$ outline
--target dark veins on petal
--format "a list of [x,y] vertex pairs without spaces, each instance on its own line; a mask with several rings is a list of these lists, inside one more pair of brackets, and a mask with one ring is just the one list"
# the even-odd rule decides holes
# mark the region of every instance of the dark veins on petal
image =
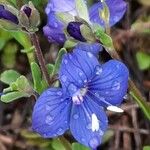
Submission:
[[0,19],[4,19],[12,22],[16,24],[20,23],[19,22],[17,17],[9,11],[5,9],[3,5],[0,5]]

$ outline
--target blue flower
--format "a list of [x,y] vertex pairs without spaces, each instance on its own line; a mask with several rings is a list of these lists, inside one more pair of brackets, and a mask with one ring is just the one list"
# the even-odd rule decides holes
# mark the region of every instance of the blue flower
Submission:
[[63,134],[66,130],[70,129],[71,132],[75,139],[82,144],[94,150],[101,142],[103,135],[107,128],[108,124],[108,120],[104,109],[120,111],[120,110],[117,106],[121,104],[123,97],[126,93],[128,85],[128,70],[124,64],[116,60],[111,60],[103,64],[99,64],[98,60],[92,53],[79,50],[77,47],[72,53],[64,55],[60,68],[59,74],[59,78],[61,83],[61,88],[50,88],[42,93],[38,99],[34,107],[32,119],[32,124],[33,130],[39,133],[42,137],[49,138],[56,137]]
[[[61,12],[66,12],[74,16],[77,16],[77,13],[75,7],[75,0],[61,0],[61,3],[60,0],[50,0],[45,10],[48,17],[48,21],[46,26],[43,29],[44,33],[48,38],[50,42],[54,42],[62,44],[66,41],[66,38],[63,32],[64,26],[65,25],[56,18],[56,13]],[[110,10],[110,24],[111,26],[118,22],[122,17],[124,14],[126,10],[126,3],[122,0],[106,0],[106,2]],[[103,3],[99,2],[90,7],[89,10],[90,21],[96,23],[101,24],[99,25],[104,26],[104,24],[103,20],[100,19],[99,14],[99,10],[103,9],[102,8],[102,4]]]

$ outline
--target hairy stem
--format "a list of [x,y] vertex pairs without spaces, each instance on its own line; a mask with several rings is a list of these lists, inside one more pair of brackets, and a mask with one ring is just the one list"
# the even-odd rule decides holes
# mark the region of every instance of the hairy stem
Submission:
[[41,70],[45,79],[49,85],[51,84],[50,79],[46,66],[44,58],[41,50],[38,38],[36,34],[34,33],[30,33],[30,35],[32,42],[35,47],[35,51],[37,58],[38,59]]

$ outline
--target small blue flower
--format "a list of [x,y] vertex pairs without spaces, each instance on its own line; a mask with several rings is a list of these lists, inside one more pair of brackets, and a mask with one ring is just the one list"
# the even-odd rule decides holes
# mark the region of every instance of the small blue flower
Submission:
[[111,60],[103,64],[99,64],[98,60],[92,53],[79,50],[77,47],[72,53],[64,55],[61,66],[60,65],[59,77],[62,87],[63,88],[50,88],[42,93],[42,94],[37,101],[34,107],[32,119],[32,124],[33,130],[37,132],[42,136],[46,138],[56,137],[63,134],[66,130],[70,129],[71,132],[75,139],[82,144],[94,150],[101,142],[103,135],[107,128],[108,124],[108,120],[104,109],[120,111],[120,109],[116,107],[122,103],[123,97],[126,93],[128,85],[128,70],[124,64],[116,60]]
[[[61,0],[61,3],[60,0],[50,0],[45,10],[48,17],[48,21],[47,25],[43,28],[44,33],[48,38],[50,42],[54,42],[62,44],[66,41],[66,38],[63,32],[64,26],[64,24],[57,19],[55,14],[59,12],[66,12],[74,16],[77,16],[77,14],[75,6],[75,0]],[[110,10],[110,24],[111,26],[115,24],[121,19],[124,14],[126,10],[126,3],[122,0],[106,0],[106,2]],[[99,2],[90,7],[89,10],[90,21],[96,23],[97,23],[104,27],[104,23],[103,20],[101,20],[99,16],[99,12],[102,8],[102,4],[103,3]]]

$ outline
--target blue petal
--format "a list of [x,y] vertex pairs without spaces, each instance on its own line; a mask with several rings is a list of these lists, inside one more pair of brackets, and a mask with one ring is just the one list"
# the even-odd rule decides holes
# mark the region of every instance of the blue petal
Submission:
[[66,38],[62,30],[58,28],[59,29],[56,29],[47,25],[43,27],[43,31],[45,35],[48,39],[49,42],[54,43],[64,44],[64,43],[66,39]]
[[86,83],[91,77],[94,73],[94,69],[99,63],[97,59],[92,53],[83,51],[76,49],[72,53],[64,55],[63,60],[62,58],[62,63],[60,67],[59,77],[61,82],[62,86],[68,88],[69,84],[73,83],[75,85],[79,88],[84,86]]
[[129,73],[127,67],[122,63],[116,60],[111,60],[101,66],[97,66],[95,69],[95,75],[91,81],[88,85],[89,89],[88,93],[92,99],[93,99],[101,105],[103,106],[114,105],[118,105],[122,102],[123,98],[127,91],[128,85],[128,79]]
[[59,88],[51,88],[43,92],[43,93],[39,98],[36,103],[34,107],[32,118],[32,126],[33,130],[40,134],[42,136],[46,138],[54,137],[57,136],[61,135],[68,129],[69,125],[69,119],[71,107],[71,100],[63,97],[63,93],[61,89]]
[[79,42],[81,43],[77,44],[76,48],[87,52],[90,52],[96,56],[97,56],[100,51],[102,51],[102,46],[98,43],[87,43]]
[[61,3],[60,0],[50,0],[47,6],[46,11],[47,15],[50,11],[57,12],[67,12],[73,15],[76,15],[75,2],[75,0],[61,0]]
[[[123,16],[126,10],[126,3],[122,0],[106,0],[106,3],[110,11],[110,26],[112,26],[118,22]],[[97,23],[104,27],[104,22],[101,18],[100,20],[99,12],[102,8],[102,3],[100,2],[97,3],[91,6],[91,8],[89,10],[90,18],[92,22]]]
[[[77,141],[84,145],[89,147],[93,149],[97,149],[96,148],[101,142],[102,137],[104,133],[107,128],[108,122],[106,114],[103,109],[104,108],[99,107],[93,100],[88,97],[85,96],[84,98],[84,102],[80,105],[73,105],[70,121],[70,128],[71,132]],[[92,131],[92,116],[94,113],[97,117],[99,125],[99,127],[96,131]]]

